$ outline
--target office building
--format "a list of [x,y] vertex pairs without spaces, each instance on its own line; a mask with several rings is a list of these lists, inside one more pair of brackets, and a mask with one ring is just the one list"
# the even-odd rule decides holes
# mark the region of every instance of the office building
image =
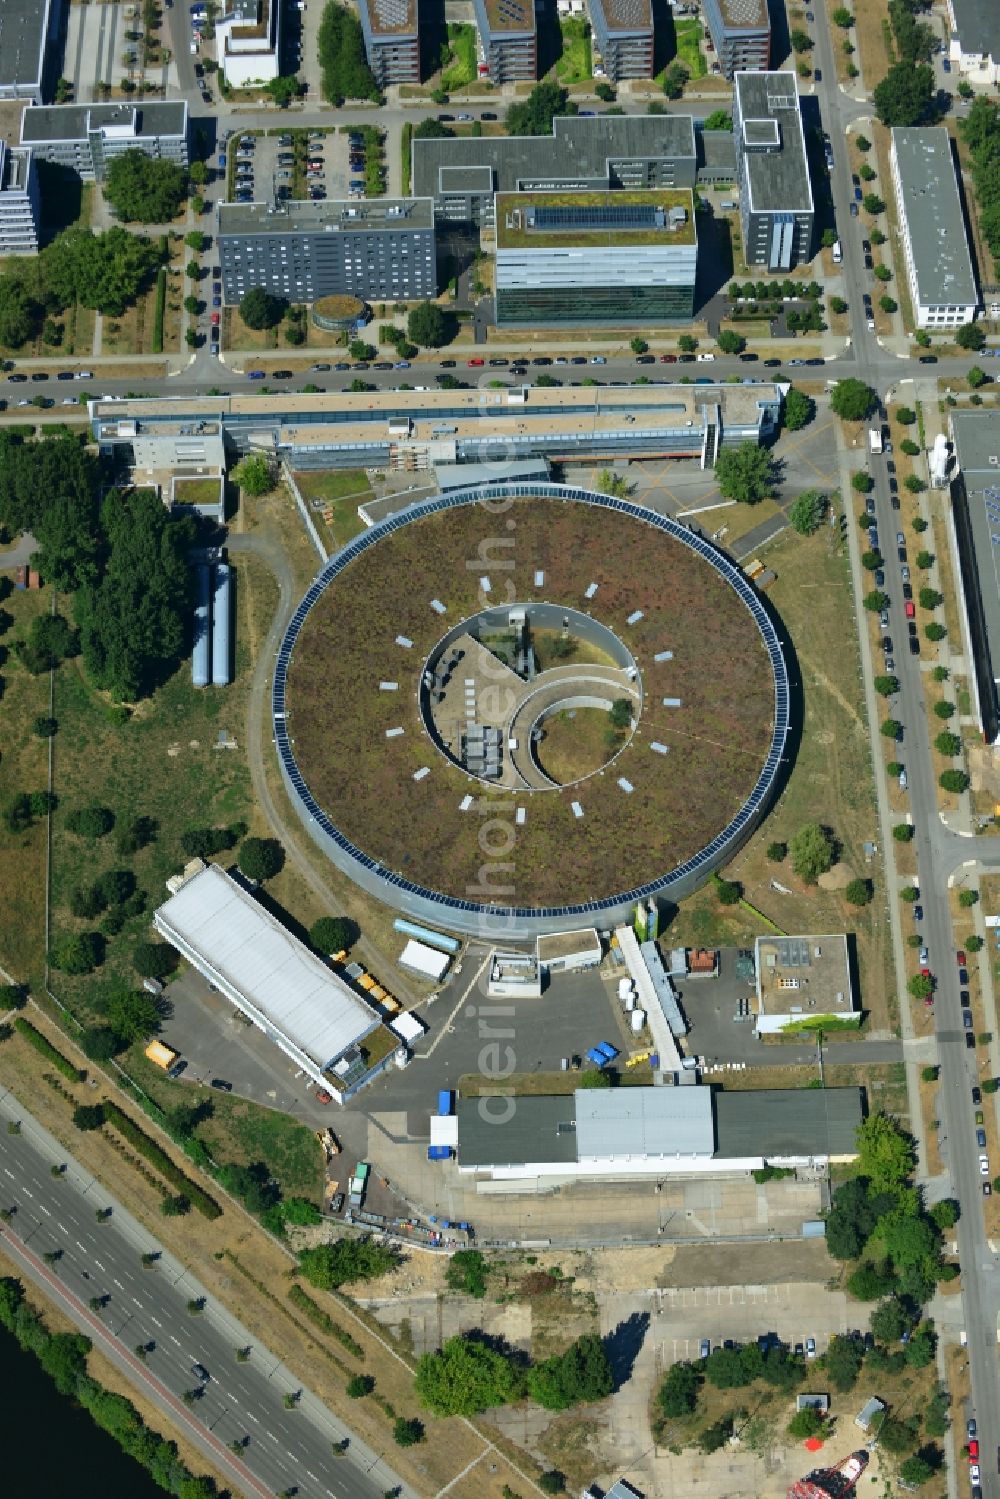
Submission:
[[229,87],[240,88],[269,81],[279,76],[283,0],[223,0],[221,7],[222,13],[214,22],[217,60]]
[[704,17],[721,73],[731,80],[738,71],[767,71],[770,60],[770,22],[767,0],[704,0]]
[[907,278],[917,328],[925,329],[953,328],[975,320],[979,301],[949,136],[946,128],[895,128],[891,131],[890,165],[902,238]]
[[537,73],[537,39],[534,0],[472,0],[478,30],[480,55],[479,74],[492,80],[496,85],[523,80],[535,80]]
[[772,72],[737,72],[734,79],[733,122],[744,258],[748,266],[783,273],[811,258],[814,227],[814,206],[795,75],[790,71]]
[[85,180],[103,181],[109,160],[135,148],[154,158],[171,160],[185,167],[188,163],[188,114],[186,101],[162,102],[58,105],[26,108],[22,116],[20,137],[21,147],[30,147],[36,160],[52,162],[72,169]]
[[651,78],[653,71],[654,44],[651,0],[588,0],[592,32],[593,73],[595,77],[605,77],[615,83],[628,78]]
[[497,325],[609,324],[613,326],[686,320],[692,317],[698,252],[691,191],[679,190],[671,192],[527,193],[498,195],[495,213],[495,301]]
[[412,151],[414,192],[433,199],[436,218],[451,224],[492,225],[496,194],[527,191],[595,191],[694,188],[697,174],[697,145],[692,117],[684,115],[642,116],[604,116],[592,118],[555,117],[552,137],[493,137],[414,140]]
[[948,45],[950,59],[964,77],[974,83],[994,88],[1000,85],[1000,11],[995,0],[946,0],[950,34]]
[[378,86],[382,89],[394,84],[419,83],[420,75],[418,0],[358,0],[358,9],[368,62]]
[[47,52],[58,31],[62,13],[62,0],[3,0],[0,4],[0,102],[25,100],[37,104],[43,103]]
[[755,945],[756,992],[757,1004],[755,1026],[759,1034],[774,1034],[806,1023],[814,1032],[821,1022],[829,1019],[838,1030],[846,1024],[860,1025],[861,1012],[855,1008],[848,943],[845,934],[789,937],[757,937]]
[[37,173],[31,150],[10,148],[0,139],[0,255],[37,253],[39,247],[38,232],[40,213],[40,203]]
[[255,286],[294,302],[313,302],[327,296],[345,294],[367,301],[406,301],[432,297],[437,292],[433,212],[430,200],[413,198],[310,202],[289,200],[276,208],[265,203],[219,205],[218,242],[225,302],[232,306]]
[[1000,428],[993,411],[951,411],[948,420],[956,468],[951,481],[953,543],[958,555],[953,557],[961,582],[962,641],[972,660],[973,707],[985,744],[1000,744],[1000,570],[997,565],[1000,554]]

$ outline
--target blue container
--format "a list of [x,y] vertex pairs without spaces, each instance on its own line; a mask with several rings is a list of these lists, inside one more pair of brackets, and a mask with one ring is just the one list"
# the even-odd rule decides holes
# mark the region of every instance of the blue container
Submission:
[[453,1111],[453,1094],[450,1089],[439,1090],[438,1099],[438,1115],[441,1117],[447,1117],[451,1115]]

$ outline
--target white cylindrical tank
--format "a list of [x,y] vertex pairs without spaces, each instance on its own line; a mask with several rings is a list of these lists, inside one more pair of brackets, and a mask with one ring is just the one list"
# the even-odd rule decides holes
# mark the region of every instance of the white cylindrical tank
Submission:
[[637,1008],[632,1010],[631,1015],[631,1027],[633,1034],[638,1034],[644,1029],[646,1021],[646,1012],[642,1009]]
[[196,597],[193,626],[192,683],[195,687],[203,687],[209,684],[211,677],[210,604],[211,596],[210,573],[208,565],[200,565],[196,570]]
[[634,988],[633,981],[629,978],[621,978],[618,983],[618,992],[619,1000],[623,1002],[627,999],[629,995],[634,993]]
[[635,1012],[636,1008],[636,997],[634,993],[630,993],[625,997],[624,1006],[626,1012]]
[[231,570],[226,564],[219,564],[215,569],[212,623],[212,677],[215,685],[228,685],[231,680],[230,660],[231,656],[230,631],[231,603]]

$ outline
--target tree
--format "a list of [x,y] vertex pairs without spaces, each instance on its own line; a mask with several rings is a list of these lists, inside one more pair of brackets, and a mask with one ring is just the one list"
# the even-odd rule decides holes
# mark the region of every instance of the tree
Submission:
[[330,0],[324,9],[317,37],[317,54],[321,71],[321,90],[326,101],[340,108],[347,99],[366,99],[378,102],[381,96],[374,76],[367,62],[363,37],[357,14],[345,6]]
[[956,704],[943,700],[936,702],[933,706],[933,711],[936,716],[944,720],[950,719],[956,711]]
[[133,950],[133,966],[141,978],[154,978],[162,980],[168,977],[177,966],[178,955],[175,949],[165,943],[148,941],[142,941]]
[[260,330],[276,327],[285,315],[288,307],[287,301],[283,298],[271,295],[262,288],[256,287],[247,292],[241,299],[239,310],[241,319],[248,328]]
[[564,1354],[555,1356],[535,1365],[529,1372],[527,1384],[529,1396],[546,1409],[563,1411],[573,1405],[602,1399],[612,1393],[614,1386],[612,1370],[602,1340],[594,1334],[587,1334],[578,1338]]
[[900,1480],[908,1486],[917,1487],[925,1483],[933,1476],[934,1470],[928,1461],[918,1454],[914,1454],[901,1463],[898,1471]]
[[888,697],[893,695],[899,691],[899,683],[897,678],[893,675],[879,675],[875,677],[873,684],[876,691],[881,696]]
[[895,1282],[891,1272],[872,1262],[863,1262],[850,1276],[847,1283],[849,1294],[859,1300],[870,1301],[877,1300],[891,1291]]
[[927,487],[926,482],[918,476],[914,474],[909,474],[904,481],[904,487],[910,492],[916,494],[924,491]]
[[511,105],[506,111],[505,124],[507,134],[513,136],[525,135],[550,137],[552,133],[552,122],[556,115],[575,115],[578,107],[569,100],[568,91],[551,80],[539,83],[524,100]]
[[642,338],[637,335],[630,340],[630,348],[633,353],[637,355],[644,354],[648,349],[648,343]]
[[899,842],[904,843],[912,841],[914,834],[914,829],[911,824],[903,823],[894,825],[892,830],[894,839]]
[[807,536],[812,534],[822,525],[827,509],[827,498],[816,490],[806,490],[798,497],[791,507],[789,513],[789,520],[792,526],[800,535]]
[[165,1196],[161,1201],[160,1208],[162,1215],[169,1217],[187,1216],[190,1210],[190,1200],[182,1194]]
[[722,329],[718,335],[716,340],[719,350],[726,355],[736,355],[742,352],[746,347],[746,339],[731,329]]
[[741,897],[741,888],[738,883],[725,880],[715,874],[712,878],[716,896],[722,906],[732,906],[738,903]]
[[67,828],[77,836],[92,839],[102,838],[113,829],[115,818],[111,809],[95,805],[72,810],[67,816],[66,821]]
[[248,495],[256,497],[270,492],[274,489],[276,480],[270,459],[265,453],[247,454],[233,471],[233,477],[243,491]]
[[854,16],[845,6],[838,6],[831,13],[831,19],[836,26],[841,29],[849,29],[853,24]]
[[803,1439],[814,1437],[824,1430],[825,1424],[825,1417],[815,1406],[806,1406],[795,1414],[788,1423],[787,1428],[788,1434],[794,1438]]
[[86,1056],[92,1060],[99,1062],[110,1060],[120,1048],[120,1042],[108,1026],[95,1026],[84,1029],[81,1038],[81,1045]]
[[[127,1045],[139,1040],[145,1040],[159,1031],[160,1018],[154,997],[146,991],[115,988],[108,999],[105,1012],[108,1023],[117,1037]],[[165,950],[172,953],[172,948]]]
[[900,899],[908,903],[913,903],[919,900],[919,887],[912,885],[908,885],[899,890]]
[[784,405],[784,423],[786,428],[791,431],[799,430],[807,424],[813,417],[815,413],[815,404],[812,399],[803,392],[792,386],[786,394]]
[[882,1111],[876,1111],[862,1121],[857,1130],[858,1159],[857,1172],[868,1179],[874,1192],[896,1192],[912,1177],[916,1164],[916,1151],[913,1137],[899,1125],[898,1121]]
[[934,746],[938,753],[944,756],[952,757],[956,756],[961,752],[962,742],[959,736],[943,729],[934,739]]
[[416,1445],[424,1439],[424,1426],[417,1418],[396,1417],[393,1428],[393,1438],[396,1444],[404,1448]]
[[986,339],[984,331],[978,323],[967,323],[958,328],[955,335],[955,341],[963,350],[979,352],[985,345]]
[[610,726],[617,731],[622,731],[630,727],[633,714],[633,706],[630,699],[623,697],[615,700],[608,711],[607,715]]
[[103,1127],[105,1115],[101,1104],[80,1105],[75,1108],[72,1117],[74,1126],[82,1132],[96,1131]]
[[438,348],[448,343],[454,335],[451,318],[436,304],[427,301],[419,303],[409,311],[407,322],[407,332],[409,340],[413,343],[425,347]]
[[103,962],[105,944],[100,934],[95,932],[86,932],[64,938],[54,943],[50,953],[50,962],[53,967],[67,974],[80,975],[91,972]]
[[954,1199],[948,1198],[937,1202],[930,1210],[930,1216],[938,1228],[943,1232],[953,1228],[958,1221],[960,1214],[960,1208],[958,1202]]
[[787,844],[780,842],[773,842],[767,846],[766,855],[769,861],[778,863],[783,862],[788,852]]
[[971,389],[977,390],[989,379],[986,374],[979,366],[972,366],[967,373],[967,380]]
[[932,68],[925,63],[915,65],[908,61],[900,61],[892,66],[872,92],[877,114],[882,124],[888,127],[913,126],[929,123],[934,115],[934,81]]
[[939,784],[941,788],[951,793],[960,794],[967,790],[970,783],[970,779],[967,773],[959,769],[949,768],[942,772],[939,777]]
[[880,732],[892,742],[898,742],[902,732],[902,725],[899,721],[892,718],[888,718],[880,725]]
[[875,1227],[876,1219],[867,1180],[857,1176],[845,1182],[836,1190],[827,1220],[827,1248],[835,1258],[846,1260],[858,1258]]
[[860,1340],[836,1334],[831,1340],[824,1358],[826,1369],[831,1382],[838,1391],[847,1391],[854,1386],[863,1363],[863,1347]]
[[879,300],[880,309],[888,315],[894,314],[898,309],[898,304],[891,296],[883,295]]
[[865,609],[877,614],[888,608],[890,600],[887,594],[881,590],[875,589],[864,596],[863,602]]
[[355,339],[350,343],[348,351],[353,359],[360,361],[369,361],[375,358],[376,350],[373,345],[367,343],[359,339]]
[[612,1087],[612,1078],[610,1073],[603,1069],[595,1068],[584,1069],[577,1077],[577,1087],[587,1089],[606,1089]]
[[663,90],[666,97],[672,100],[680,98],[683,92],[684,87],[690,76],[687,66],[678,60],[674,60],[665,70],[663,76]]
[[280,75],[269,80],[264,87],[278,106],[285,109],[305,90],[298,77],[294,75]]
[[247,878],[257,882],[264,881],[277,875],[284,866],[285,857],[283,848],[279,840],[253,837],[248,837],[241,846],[238,861],[240,870]]
[[789,39],[791,47],[796,54],[803,54],[811,50],[814,45],[812,37],[806,31],[799,29],[793,29],[790,34]]
[[696,1407],[698,1395],[703,1376],[693,1363],[683,1361],[672,1364],[657,1393],[657,1402],[664,1415],[671,1419],[690,1415]]
[[694,352],[698,345],[697,339],[690,334],[685,333],[680,335],[677,340],[679,349],[683,352],[690,353]]
[[861,879],[856,879],[849,882],[845,890],[845,898],[847,902],[857,907],[863,907],[870,902],[872,894],[868,881]]
[[375,1386],[375,1379],[372,1375],[355,1374],[346,1383],[346,1393],[349,1398],[354,1399],[362,1398],[371,1393]]
[[509,1356],[486,1344],[468,1337],[457,1336],[450,1339],[436,1352],[423,1355],[417,1365],[415,1388],[422,1403],[436,1415],[476,1415],[490,1408],[510,1403],[522,1395],[525,1383],[524,1375],[519,1363]]
[[153,158],[136,148],[112,157],[107,166],[104,183],[104,193],[119,218],[125,222],[166,223],[176,217],[186,193],[187,177],[184,168],[168,160]]
[[877,399],[875,391],[863,382],[852,377],[848,377],[838,381],[831,394],[831,408],[837,416],[846,421],[859,422],[864,420],[876,409]]
[[341,1239],[332,1244],[324,1244],[300,1252],[299,1258],[302,1274],[312,1284],[321,1290],[336,1290],[346,1283],[380,1277],[395,1267],[399,1257],[395,1249],[367,1238],[357,1240]]
[[968,951],[975,952],[980,952],[984,944],[984,940],[976,934],[971,934],[965,938],[965,946]]
[[718,457],[716,467],[716,480],[722,497],[753,505],[764,498],[772,491],[774,480],[773,461],[768,450],[753,442],[745,442],[736,447],[723,448]]
[[791,841],[792,866],[796,874],[808,884],[815,884],[820,876],[831,868],[834,858],[834,844],[827,830],[818,824],[806,824],[796,832]]
[[898,1342],[909,1325],[909,1319],[901,1302],[895,1296],[881,1302],[873,1311],[870,1318],[870,1329],[874,1336],[883,1343]]
[[311,927],[309,933],[311,943],[317,951],[330,954],[349,949],[358,940],[359,930],[356,924],[348,918],[324,916],[318,919]]

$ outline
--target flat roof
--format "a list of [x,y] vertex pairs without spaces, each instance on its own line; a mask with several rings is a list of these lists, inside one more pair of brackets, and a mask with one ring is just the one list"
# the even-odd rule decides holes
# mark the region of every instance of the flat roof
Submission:
[[763,1013],[784,1014],[802,1012],[804,1020],[812,1014],[852,1014],[854,1009],[847,939],[844,934],[776,937],[764,936],[756,938],[755,949],[758,994]]
[[173,934],[231,987],[322,1069],[376,1027],[379,1019],[345,983],[218,865],[211,864],[191,877],[155,914],[156,926],[169,940]]
[[1000,60],[1000,13],[995,0],[949,0],[949,7],[954,17],[956,31],[963,53],[987,55]]
[[604,1090],[580,1089],[574,1093],[578,1160],[583,1161],[613,1157],[712,1157],[715,1145],[711,1087],[697,1085],[686,1087],[623,1087]]
[[359,4],[364,5],[366,11],[370,29],[373,36],[397,36],[401,34],[415,34],[417,30],[417,0],[359,0]]
[[84,139],[90,131],[131,128],[138,138],[153,138],[185,135],[187,130],[187,101],[161,101],[157,102],[102,104],[87,103],[41,106],[30,106],[23,112],[20,138],[22,144],[40,143]]
[[[570,245],[597,247],[684,244],[696,244],[693,195],[690,189],[654,189],[638,191],[498,193],[495,212],[496,243],[498,249],[541,249]],[[627,223],[628,219],[645,219],[662,214],[664,223]],[[683,221],[671,228],[671,214],[683,212]]]
[[40,84],[43,72],[49,14],[51,0],[3,0],[0,4],[0,88]]
[[449,191],[489,192],[490,187],[477,180],[454,180],[450,174],[454,168],[488,167],[496,176],[490,183],[499,191],[513,191],[521,187],[577,182],[599,185],[609,184],[609,163],[626,160],[688,159],[693,163],[696,157],[694,124],[691,115],[607,116],[591,117],[555,116],[552,136],[494,136],[413,140],[413,181],[415,193],[436,195]]
[[573,931],[540,935],[537,939],[536,948],[539,960],[544,963],[575,955],[583,951],[595,952],[600,955],[602,948],[599,936],[595,928],[582,928]]
[[957,461],[963,479],[991,671],[994,680],[1000,680],[1000,430],[995,412],[951,412],[949,417]]
[[0,191],[7,191],[22,194],[26,191],[31,161],[31,149],[8,147],[4,141],[0,140]]
[[[744,148],[746,143],[746,126],[750,127],[750,144],[757,143],[761,149],[742,150],[750,196],[750,209],[761,212],[813,211],[813,199],[795,74],[790,71],[756,72],[737,71],[734,76],[734,125],[737,132],[744,131]],[[772,147],[767,146],[776,133],[757,129],[762,121],[777,123],[776,144]]]
[[589,0],[592,9],[596,5],[603,16],[607,31],[612,34],[619,31],[631,34],[637,31],[652,29],[652,13],[651,0]]
[[549,1162],[575,1164],[577,1160],[577,1139],[574,1125],[575,1113],[574,1095],[564,1096],[526,1096],[510,1100],[505,1097],[459,1098],[457,1106],[458,1128],[458,1162],[461,1167],[474,1168]]
[[370,200],[325,200],[317,201],[290,200],[277,207],[268,202],[219,204],[218,236],[273,234],[283,236],[299,233],[346,233],[425,230],[434,228],[433,205],[431,198],[383,198]]
[[[621,431],[626,424],[633,438],[641,432],[687,432],[698,443],[703,422],[719,407],[725,428],[756,428],[762,403],[773,406],[779,399],[778,387],[770,381],[749,384],[674,384],[610,387],[528,387],[525,402],[510,403],[507,390],[441,390],[382,392],[271,393],[267,395],[156,397],[91,402],[90,411],[96,425],[95,436],[119,437],[121,423],[138,420],[143,437],[177,431],[178,424],[218,421],[245,429],[255,423],[281,427],[286,438],[312,445],[371,443],[386,439],[389,421],[397,416],[411,419],[410,441],[440,441],[443,436],[458,443],[514,418],[524,435],[594,436]],[[436,430],[444,419],[456,430],[443,434]]]
[[900,207],[906,222],[919,300],[923,304],[977,305],[978,292],[967,238],[949,134],[944,127],[920,128],[894,128],[891,132],[901,202]]
[[536,29],[535,12],[533,0],[482,0],[491,34],[499,36],[506,34],[534,34]]
[[724,24],[728,31],[771,29],[767,0],[717,0]]
[[814,1089],[716,1090],[714,1100],[718,1158],[735,1158],[751,1156],[854,1156],[857,1152],[857,1130],[864,1116],[862,1090],[858,1087]]

